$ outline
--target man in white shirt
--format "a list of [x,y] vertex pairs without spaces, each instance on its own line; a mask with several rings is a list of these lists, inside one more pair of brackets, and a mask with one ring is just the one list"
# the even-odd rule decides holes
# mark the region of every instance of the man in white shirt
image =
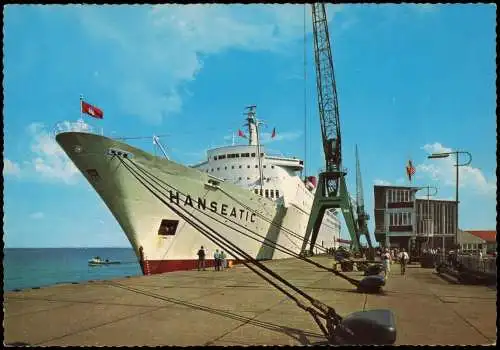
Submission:
[[390,271],[391,255],[390,257],[389,249],[386,248],[384,252],[381,256],[382,260],[382,264],[384,269],[384,275],[387,280]]
[[409,261],[409,255],[405,250],[404,247],[400,253],[399,252],[398,259],[400,263],[401,271],[401,275],[403,275],[405,274],[406,266]]

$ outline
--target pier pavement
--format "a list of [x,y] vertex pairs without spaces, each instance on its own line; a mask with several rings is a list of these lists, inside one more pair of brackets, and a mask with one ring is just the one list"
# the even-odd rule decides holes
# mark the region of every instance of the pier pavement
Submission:
[[[223,271],[183,271],[157,275],[75,284],[59,285],[4,293],[4,344],[18,345],[23,344],[46,346],[83,345],[95,346],[146,345],[302,345],[324,343],[324,338],[311,316],[299,308],[285,296],[243,265]],[[399,275],[399,266],[394,264],[383,295],[358,294],[349,283],[309,264],[293,259],[265,262],[269,267],[315,298],[333,307],[342,317],[356,311],[388,307],[394,312],[397,329],[397,345],[406,344],[439,345],[496,344],[496,289],[482,286],[456,285],[440,278],[433,269],[423,269],[414,265],[408,266],[406,276]],[[314,257],[313,259],[328,267],[333,265],[332,257]],[[362,278],[362,272],[350,272],[351,277]]]

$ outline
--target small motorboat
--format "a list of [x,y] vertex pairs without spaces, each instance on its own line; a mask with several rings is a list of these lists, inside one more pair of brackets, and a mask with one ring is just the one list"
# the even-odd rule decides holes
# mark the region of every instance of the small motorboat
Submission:
[[118,261],[111,261],[107,259],[103,260],[99,259],[101,258],[97,256],[88,261],[89,266],[104,265],[116,264],[120,264],[120,262]]

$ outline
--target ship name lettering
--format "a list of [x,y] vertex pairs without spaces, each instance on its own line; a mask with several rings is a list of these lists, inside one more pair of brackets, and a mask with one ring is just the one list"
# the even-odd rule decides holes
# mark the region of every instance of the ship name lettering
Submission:
[[231,212],[230,216],[234,216],[236,219],[236,208],[233,207],[232,211]]
[[210,204],[210,210],[215,213],[217,212],[217,202],[212,201]]
[[[247,210],[243,209],[238,209],[227,204],[220,204],[220,214],[237,218],[237,214],[239,210],[239,219],[252,222],[255,222],[256,213],[251,213]],[[169,191],[170,202],[179,205],[180,200],[180,196],[178,192]],[[206,198],[197,197],[197,208],[205,210],[207,209],[207,203]],[[190,194],[185,194],[184,207],[188,205],[194,208],[193,199]],[[209,210],[215,213],[219,212],[219,207],[217,201],[211,201],[209,206]]]
[[228,205],[226,204],[222,204],[221,209],[221,214],[226,215],[227,215],[227,212],[226,212]]
[[206,210],[206,199],[202,198],[198,198],[198,209],[204,208],[202,209]]
[[179,202],[179,194],[177,191],[175,196],[174,196],[172,191],[170,189],[169,193],[170,191],[170,201],[173,202],[174,202],[173,198],[177,199],[176,200],[176,203],[178,206]]
[[185,200],[184,205],[185,206],[189,204],[192,208],[193,207],[192,200],[190,196],[191,195],[187,195]]

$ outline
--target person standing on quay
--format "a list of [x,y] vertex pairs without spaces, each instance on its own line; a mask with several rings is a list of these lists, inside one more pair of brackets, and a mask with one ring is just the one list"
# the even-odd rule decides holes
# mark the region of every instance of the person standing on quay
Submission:
[[384,271],[384,276],[387,280],[390,270],[390,265],[391,257],[389,251],[390,250],[386,248],[384,253],[382,255],[382,260]]
[[218,249],[216,249],[214,253],[214,269],[215,271],[219,271],[220,269],[220,255]]
[[220,253],[220,258],[221,266],[222,270],[226,269],[227,266],[226,257],[225,253],[222,250]]
[[201,247],[197,254],[198,256],[198,270],[199,272],[201,267],[205,272],[205,253],[204,248],[202,245]]

